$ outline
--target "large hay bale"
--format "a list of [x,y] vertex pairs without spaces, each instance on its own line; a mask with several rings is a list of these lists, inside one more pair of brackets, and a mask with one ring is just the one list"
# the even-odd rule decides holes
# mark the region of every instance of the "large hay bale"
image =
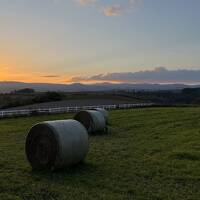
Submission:
[[67,167],[78,163],[83,160],[86,156],[88,152],[89,148],[88,134],[86,129],[82,124],[75,120],[60,120],[56,121],[48,121],[37,124],[31,128],[26,139],[26,147],[25,147],[27,158],[31,165],[33,169],[50,169],[52,170]]
[[98,111],[94,110],[87,110],[85,111],[81,111],[77,113],[74,117],[74,119],[78,121],[83,124],[88,131],[88,133],[102,132],[105,131],[106,127],[106,122],[104,117],[102,113]]
[[102,113],[105,119],[107,125],[109,120],[109,115],[108,111],[102,108],[94,108],[96,109],[92,109],[98,111]]

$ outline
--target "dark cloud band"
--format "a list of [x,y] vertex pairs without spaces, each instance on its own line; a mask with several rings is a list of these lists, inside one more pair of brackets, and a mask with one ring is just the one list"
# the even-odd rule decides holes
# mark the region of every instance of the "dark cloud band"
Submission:
[[127,83],[200,83],[200,69],[198,70],[191,70],[187,69],[177,70],[169,70],[163,67],[158,67],[151,71],[128,72],[120,73],[111,73],[95,75],[90,77],[74,77],[70,80],[73,82],[90,81],[115,81]]

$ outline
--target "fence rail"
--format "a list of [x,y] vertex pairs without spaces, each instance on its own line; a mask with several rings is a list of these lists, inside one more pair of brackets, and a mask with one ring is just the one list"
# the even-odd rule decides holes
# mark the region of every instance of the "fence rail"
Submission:
[[84,106],[66,107],[48,108],[31,109],[17,110],[12,110],[0,111],[0,118],[16,117],[23,116],[30,116],[44,114],[50,114],[69,113],[74,113],[83,110],[93,109],[98,108],[103,108],[108,110],[121,109],[129,109],[134,108],[149,107],[155,105],[151,103],[141,103],[139,104],[127,104],[109,105],[104,105],[88,106]]

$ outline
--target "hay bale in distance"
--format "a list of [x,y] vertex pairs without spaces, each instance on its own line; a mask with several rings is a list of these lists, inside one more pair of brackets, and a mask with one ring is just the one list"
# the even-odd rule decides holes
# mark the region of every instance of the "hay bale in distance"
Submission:
[[52,169],[50,170],[58,169],[66,167],[77,164],[85,158],[89,150],[89,146],[88,135],[87,131],[82,124],[75,120],[58,120],[56,121],[48,121],[37,124],[31,128],[26,139],[26,145],[25,147],[27,158],[31,165],[33,169],[38,169],[36,170],[45,169]]
[[94,110],[87,110],[85,111],[81,111],[77,113],[74,117],[74,119],[78,121],[84,125],[84,126],[88,131],[88,133],[102,132],[105,131],[106,127],[106,122],[104,116],[101,112]]
[[105,119],[107,125],[109,120],[109,115],[108,111],[102,108],[94,108],[96,109],[92,109],[98,111],[102,113]]

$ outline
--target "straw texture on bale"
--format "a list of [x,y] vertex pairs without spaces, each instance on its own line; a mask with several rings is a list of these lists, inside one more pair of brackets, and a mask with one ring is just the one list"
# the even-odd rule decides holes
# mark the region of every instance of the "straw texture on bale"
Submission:
[[81,111],[76,114],[74,118],[76,120],[83,124],[88,131],[90,133],[101,132],[105,130],[106,128],[106,122],[104,117],[102,113],[98,111],[94,110],[88,110],[84,111]]
[[77,164],[85,158],[87,154],[89,149],[88,134],[86,128],[82,124],[75,120],[59,120],[57,121],[48,121],[37,124],[31,128],[27,136],[26,141],[26,147],[25,147],[27,158],[31,165],[33,169],[38,169],[36,170],[44,169],[48,169],[52,170],[66,167]]

